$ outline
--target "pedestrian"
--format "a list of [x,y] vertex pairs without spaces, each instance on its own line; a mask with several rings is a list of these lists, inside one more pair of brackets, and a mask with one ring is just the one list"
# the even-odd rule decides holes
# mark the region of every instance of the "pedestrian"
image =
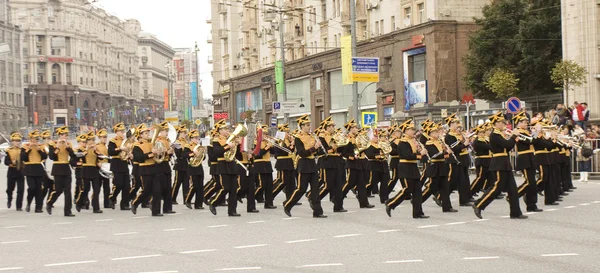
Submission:
[[589,110],[587,110],[587,104],[588,103],[585,102],[578,104],[573,111],[572,118],[573,116],[573,121],[578,125],[585,130],[586,127],[585,124],[589,119]]

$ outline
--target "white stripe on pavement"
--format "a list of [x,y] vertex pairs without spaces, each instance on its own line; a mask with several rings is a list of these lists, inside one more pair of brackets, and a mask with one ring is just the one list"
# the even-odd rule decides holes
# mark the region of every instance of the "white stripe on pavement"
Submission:
[[330,263],[328,264],[311,264],[298,266],[297,268],[317,267],[321,267],[338,266],[343,266],[343,264],[341,263]]
[[574,253],[560,253],[558,254],[543,254],[540,256],[545,257],[552,257],[569,256],[576,256],[580,254]]
[[0,244],[13,244],[24,243],[28,243],[31,241],[27,240],[21,240],[19,241],[11,241],[1,242]]
[[465,257],[461,259],[466,260],[480,260],[493,259],[497,259],[500,257],[498,256],[483,256],[481,257]]
[[426,228],[437,227],[440,225],[426,225],[422,226],[418,226],[417,228]]
[[64,240],[77,239],[85,238],[88,236],[75,236],[71,237],[65,237],[59,239]]
[[23,269],[23,267],[7,267],[5,268],[0,268],[0,271],[4,271],[17,270]]
[[185,251],[179,253],[181,254],[188,254],[199,253],[210,252],[217,251],[217,249],[206,249],[202,250],[197,250]]
[[113,258],[110,260],[115,261],[124,260],[139,259],[146,258],[159,257],[163,255],[161,254],[152,254],[154,255],[149,255],[135,256],[125,257]]
[[99,219],[94,221],[99,222],[113,221],[113,219]]
[[215,271],[231,271],[248,270],[258,270],[262,268],[260,267],[240,267],[238,268],[227,268],[215,269]]
[[335,238],[340,238],[351,237],[360,236],[363,234],[346,234],[342,235],[338,235],[332,236]]
[[446,225],[455,225],[464,224],[467,222],[453,222],[449,223],[444,224]]
[[487,221],[491,219],[478,219],[477,220],[473,220],[474,222],[478,222]]
[[239,246],[233,247],[236,249],[252,248],[257,247],[261,247],[269,245],[267,244],[254,244],[256,245],[251,245]]
[[134,234],[138,234],[140,232],[125,232],[123,233],[118,233],[112,234],[116,236],[130,235]]
[[154,271],[152,272],[138,272],[141,273],[177,273],[180,271]]
[[556,211],[559,209],[546,209],[543,211],[547,212]]
[[22,228],[27,227],[24,225],[17,225],[15,226],[10,226],[2,227],[5,229]]
[[396,261],[389,261],[383,262],[387,264],[404,263],[421,262],[423,262],[423,260],[398,260]]
[[299,239],[301,240],[286,241],[285,243],[291,244],[296,243],[307,242],[311,241],[315,241],[317,239]]
[[163,231],[167,232],[176,231],[181,231],[187,229],[185,228],[174,228],[170,229],[164,229]]
[[213,228],[226,227],[230,225],[225,224],[221,224],[223,225],[218,225],[206,226],[209,228]]
[[384,233],[395,232],[400,231],[396,229],[391,229],[393,230],[381,230],[376,232],[380,233]]
[[300,217],[285,217],[287,218],[282,218],[282,220],[291,220],[300,219]]
[[581,203],[580,206],[586,206],[590,205],[590,203]]
[[52,225],[65,225],[72,224],[72,222],[59,222],[55,223],[52,223]]
[[84,261],[68,262],[61,263],[47,264],[44,266],[49,267],[60,266],[69,265],[86,264],[91,263],[95,263],[98,261],[92,260],[88,261]]
[[246,223],[250,224],[261,223],[267,222],[265,221],[251,221]]
[[569,209],[577,207],[575,206],[567,206],[563,208],[568,209]]

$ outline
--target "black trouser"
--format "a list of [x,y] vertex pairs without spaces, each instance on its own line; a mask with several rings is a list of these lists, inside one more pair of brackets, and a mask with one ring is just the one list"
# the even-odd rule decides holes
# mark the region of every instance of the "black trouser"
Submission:
[[468,166],[464,166],[463,164],[449,164],[450,170],[449,174],[450,182],[450,190],[452,191],[457,189],[459,194],[459,202],[461,205],[469,203],[471,197],[469,193],[468,170]]
[[44,179],[43,183],[42,192],[42,198],[48,201],[49,195],[54,187],[54,180],[47,176]]
[[402,189],[396,196],[389,200],[386,205],[394,209],[399,205],[406,199],[406,195],[412,194],[412,200],[411,200],[413,211],[412,212],[413,217],[418,217],[423,215],[422,204],[422,187],[420,179],[400,178],[400,182],[408,186]]
[[274,184],[274,189],[273,198],[275,198],[279,193],[279,192],[283,191],[287,200],[292,195],[296,187],[295,179],[293,173],[295,172],[292,170],[282,170],[277,172],[278,178],[278,182],[275,186]]
[[397,167],[395,166],[391,166],[392,170],[392,175],[388,183],[388,200],[389,198],[389,193],[393,191],[396,185],[398,180],[398,176]]
[[8,201],[11,202],[13,198],[13,192],[16,186],[17,191],[16,196],[17,194],[16,201],[16,209],[21,209],[22,207],[24,195],[24,182],[25,178],[21,175],[22,176],[12,177],[7,177],[7,188],[6,192],[8,197]]
[[562,173],[562,187],[563,191],[565,191],[569,190],[573,187],[571,175],[571,168],[570,163],[566,163],[562,164],[561,175]]
[[[307,191],[308,185],[317,192],[319,188],[318,174],[315,172],[313,173],[298,173],[298,179],[297,177],[298,184],[296,188],[290,197],[284,203],[284,209],[291,210],[293,207],[303,195]],[[312,194],[310,197],[311,207],[313,210],[313,216],[319,216],[323,214],[323,211],[319,197],[317,194]]]
[[519,186],[517,190],[519,198],[525,195],[525,199],[524,199],[527,209],[528,210],[532,210],[537,209],[537,199],[538,201],[537,193],[538,191],[536,182],[535,177],[536,172],[535,168],[530,168],[522,170],[525,179],[524,183]]
[[54,187],[48,198],[47,205],[48,206],[52,207],[57,200],[60,196],[60,195],[64,193],[64,214],[67,215],[72,213],[71,208],[72,210],[72,193],[71,189],[72,183],[72,179],[71,175],[54,175]]
[[518,197],[517,188],[512,171],[490,171],[489,174],[488,179],[493,185],[492,189],[488,191],[475,203],[477,208],[484,210],[491,202],[495,200],[495,197],[503,191],[507,192],[508,198],[510,205],[510,217],[517,217],[522,215],[519,205],[519,201]]
[[[477,176],[473,182],[472,184],[471,182],[469,197],[471,198],[477,193],[482,190],[483,190],[486,185],[488,173],[488,168],[481,165],[477,165],[479,166],[476,166],[476,170]],[[535,175],[535,170],[534,173]]]
[[204,187],[203,182],[204,178],[204,174],[198,174],[194,175],[189,176],[191,177],[192,183],[191,187],[187,191],[187,195],[184,196],[184,202],[187,203],[191,203],[194,196],[197,198],[195,198],[194,207],[197,208],[201,208],[202,206],[204,195]]
[[162,188],[161,179],[164,175],[161,173],[154,175],[145,175],[140,177],[140,185],[142,189],[141,193],[136,197],[132,204],[135,207],[139,206],[142,202],[146,202],[150,198],[152,198],[151,211],[152,209],[152,215],[157,215],[161,213],[161,202]]
[[[387,182],[389,178],[389,174],[386,175],[385,172],[375,171],[370,171],[368,183],[367,188],[372,187],[372,189],[378,188],[377,187],[378,182],[381,186],[378,192],[380,197],[380,201],[383,205],[388,198],[388,195]],[[369,193],[368,189],[367,192]]]
[[540,165],[539,168],[540,176],[537,182],[537,187],[538,191],[544,191],[545,204],[551,204],[557,200],[555,196],[557,195],[553,177],[554,173],[550,170],[552,169],[550,165]]
[[450,193],[450,184],[447,177],[443,176],[443,177],[436,176],[438,177],[429,177],[424,187],[424,190],[422,194],[422,202],[424,203],[429,197],[433,195],[441,201],[442,205],[443,212],[446,212],[453,208],[449,197]]
[[264,200],[265,204],[264,205],[265,207],[269,206],[273,206],[273,180],[272,173],[259,173],[255,176],[258,181],[259,186],[260,184],[260,188],[256,189],[255,193],[257,194],[260,192],[264,192]]
[[101,186],[99,178],[83,178],[82,189],[77,200],[76,201],[77,205],[81,207],[85,206],[85,202],[91,188],[93,192],[91,201],[93,210],[95,211],[100,210],[99,199],[99,194]]
[[217,175],[212,175],[212,179],[209,180],[204,186],[204,200],[209,201],[214,195],[217,192],[216,187],[216,186],[221,183],[216,181],[219,181],[219,176]]
[[[252,211],[256,209],[256,204],[255,195],[256,189],[255,187],[256,183],[255,181],[256,177],[259,177],[259,174],[251,174],[248,176],[242,175],[238,175],[238,198],[241,198],[242,196],[246,196],[247,200],[246,199],[247,205],[247,211]],[[265,191],[266,194],[266,188]],[[271,203],[272,205],[272,200]]]
[[132,186],[130,190],[129,191],[129,200],[135,200],[138,195],[138,191],[144,186],[142,181],[142,177],[138,175],[133,175]]
[[41,210],[43,206],[43,194],[42,190],[43,184],[45,179],[48,179],[44,176],[27,176],[27,187],[28,185],[27,194],[27,204],[30,205],[35,198],[36,205],[35,203],[35,209],[37,210]]
[[256,178],[258,179],[255,179],[255,197],[256,201],[261,203],[265,202],[265,190],[260,179]]
[[175,184],[173,185],[172,194],[172,201],[176,203],[180,188],[183,187],[182,190],[183,192],[182,195],[185,203],[186,195],[187,197],[189,190],[190,192],[190,177],[188,176],[186,171],[176,170],[175,171]]
[[218,205],[218,201],[224,198],[225,194],[228,194],[228,215],[237,214],[237,197],[238,181],[237,174],[220,174],[220,183],[221,187],[214,197],[210,200],[211,205],[215,206]]
[[122,194],[120,205],[120,208],[123,209],[129,207],[129,201],[131,200],[130,195],[131,190],[130,183],[130,177],[128,173],[124,172],[123,173],[119,172],[120,173],[114,173],[112,194],[109,196],[110,202],[116,203],[119,194]]
[[[163,204],[163,212],[166,212],[173,211],[172,196],[172,188],[171,173],[170,171],[168,172],[162,173],[161,180],[161,185]],[[164,162],[161,164],[168,164],[168,162]]]
[[343,183],[345,175],[344,169],[340,168],[334,168],[332,169],[322,169],[323,173],[324,181],[324,185],[319,193],[319,199],[321,200],[328,194],[332,195],[334,204],[333,209],[334,212],[339,211],[343,209],[343,198],[342,191]]
[[349,172],[346,179],[346,182],[342,188],[342,198],[346,198],[347,193],[355,186],[358,193],[358,198],[360,207],[363,207],[369,205],[367,198],[366,190],[365,171],[356,169],[349,169],[348,172]]
[[[75,204],[77,199],[78,200],[83,187],[83,180],[81,176],[76,174],[75,179],[75,186],[74,199]],[[81,173],[81,172],[82,171],[78,172]],[[88,198],[86,197],[85,197],[86,199]]]
[[101,176],[100,179],[100,183],[102,188],[103,196],[103,204],[104,208],[109,208],[110,206],[110,197],[111,193],[110,180],[107,178]]

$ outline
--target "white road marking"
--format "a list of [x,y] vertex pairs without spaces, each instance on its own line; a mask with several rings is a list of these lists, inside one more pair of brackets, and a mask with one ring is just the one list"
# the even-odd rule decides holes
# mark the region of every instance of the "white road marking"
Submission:
[[154,271],[152,272],[138,272],[141,273],[177,273],[180,271]]
[[94,221],[98,222],[102,222],[113,221],[113,219],[99,219]]
[[549,212],[553,211],[557,211],[559,209],[546,209],[543,211]]
[[188,254],[199,253],[210,252],[217,251],[217,249],[206,249],[202,250],[197,250],[185,251],[179,253],[181,254]]
[[27,227],[24,225],[17,225],[15,226],[10,226],[2,227],[5,229],[22,228]]
[[527,212],[522,214],[526,215],[530,215],[538,213],[536,212]]
[[285,243],[291,244],[294,243],[298,243],[305,242],[314,241],[317,239],[299,239],[301,240],[286,241]]
[[317,267],[321,267],[338,266],[343,266],[343,264],[341,263],[330,263],[328,264],[312,264],[297,266],[297,268]]
[[31,241],[27,240],[22,240],[20,241],[13,241],[1,242],[0,244],[13,244],[24,243],[28,243]]
[[340,238],[351,237],[360,236],[363,234],[346,234],[342,235],[338,235],[332,236],[335,238]]
[[88,236],[75,236],[71,237],[65,237],[59,239],[64,240],[77,239],[85,238]]
[[376,232],[380,233],[384,233],[395,232],[400,231],[396,229],[392,229],[390,230],[381,230]]
[[600,201],[593,201],[592,203],[596,204],[600,203]]
[[170,229],[164,229],[163,231],[167,232],[176,231],[181,231],[187,229],[185,228],[174,228]]
[[135,256],[125,257],[113,258],[110,260],[115,261],[124,260],[139,259],[146,258],[159,257],[163,255],[161,254],[154,254],[150,255]]
[[374,211],[379,210],[379,208],[371,208],[367,210]]
[[497,259],[500,257],[498,256],[484,256],[482,257],[465,257],[461,259],[466,260],[480,260],[493,259]]
[[251,245],[239,246],[233,247],[236,249],[241,249],[250,248],[261,247],[269,245],[267,244],[254,244],[256,245]]
[[67,262],[61,263],[47,264],[44,266],[49,267],[60,266],[69,265],[86,264],[91,263],[95,263],[98,261],[92,260],[88,260],[90,261],[85,261]]
[[215,271],[231,271],[248,270],[258,270],[262,268],[260,267],[241,267],[239,268],[227,268],[215,269]]
[[473,220],[474,222],[478,222],[487,221],[491,219],[478,219],[477,220]]
[[140,232],[125,232],[123,233],[118,233],[112,234],[116,236],[130,235],[134,234],[138,234]]
[[455,225],[464,224],[467,222],[453,222],[449,223],[444,224],[446,225]]
[[575,206],[567,206],[563,208],[568,209],[569,209],[577,207]]
[[24,268],[22,267],[9,267],[5,268],[0,268],[0,271],[4,271],[15,270],[19,270]]
[[282,218],[282,220],[291,220],[300,219],[300,217],[285,217],[287,218]]
[[437,227],[440,225],[426,225],[422,226],[418,226],[417,228],[426,228]]
[[148,218],[151,216],[137,216],[133,217],[133,219],[139,219]]
[[267,221],[261,221],[263,220],[259,221],[253,221],[247,222],[248,224],[263,223]]
[[543,254],[540,256],[545,257],[552,257],[569,256],[576,256],[580,254],[574,253],[560,253],[558,254]]
[[218,225],[206,226],[209,228],[214,228],[225,227],[230,226],[226,224],[222,224],[224,225]]
[[72,224],[72,222],[59,222],[55,223],[52,223],[52,225],[65,225]]
[[398,260],[396,261],[389,261],[383,262],[387,264],[404,263],[421,262],[423,262],[423,260]]
[[587,206],[591,204],[589,203],[584,203],[580,204],[580,206]]
[[511,215],[508,215],[504,216],[499,217],[501,218],[509,218],[510,216]]

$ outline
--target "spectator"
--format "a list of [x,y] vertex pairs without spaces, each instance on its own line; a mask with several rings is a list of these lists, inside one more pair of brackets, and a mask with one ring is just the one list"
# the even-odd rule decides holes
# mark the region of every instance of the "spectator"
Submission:
[[585,102],[578,104],[573,111],[572,116],[572,118],[574,122],[585,130],[585,124],[589,119],[589,110],[587,110],[587,104],[588,103]]
[[546,116],[547,120],[551,121],[551,124],[556,125],[557,125],[559,121],[559,117],[556,115],[556,111],[555,109],[551,109],[547,112]]
[[563,104],[557,104],[556,109],[556,114],[558,117],[559,118],[558,125],[572,125],[569,121],[571,118],[571,113],[569,109],[565,108]]
[[545,115],[541,112],[537,112],[536,114],[535,112],[533,119],[530,121],[536,121],[543,120],[544,116]]

